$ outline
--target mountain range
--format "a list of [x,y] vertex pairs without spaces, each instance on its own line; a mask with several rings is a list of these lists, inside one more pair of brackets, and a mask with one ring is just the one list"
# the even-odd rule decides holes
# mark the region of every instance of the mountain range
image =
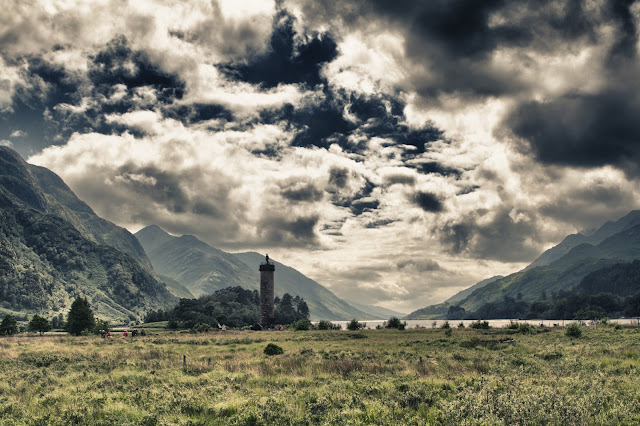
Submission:
[[[259,289],[259,264],[264,261],[264,255],[254,252],[228,253],[211,246],[191,235],[174,236],[154,225],[150,225],[135,234],[147,253],[155,270],[162,276],[176,281],[196,297],[208,294],[229,286],[238,286],[248,289]],[[276,266],[276,296],[282,297],[286,293],[304,298],[309,307],[311,320],[326,319],[338,320],[361,319],[389,319],[388,314],[403,315],[392,311],[385,311],[378,307],[363,305],[356,307],[339,298],[326,288],[294,269],[271,259]]]
[[508,276],[485,280],[457,294],[442,304],[434,305],[413,312],[406,318],[445,318],[449,307],[456,306],[472,312],[489,303],[499,303],[506,298],[530,303],[557,294],[578,289],[584,292],[592,288],[602,292],[602,286],[588,286],[583,283],[586,277],[599,271],[606,271],[602,276],[613,277],[625,274],[632,269],[626,264],[640,257],[640,211],[634,211],[614,222],[610,221],[591,233],[570,234],[558,245],[546,251],[524,269]]
[[173,306],[178,300],[157,277],[141,245],[128,231],[100,218],[66,186],[59,177],[49,170],[28,164],[13,150],[0,146],[0,310],[22,316],[35,313],[51,316],[66,312],[76,296],[82,295],[88,298],[97,317],[121,323],[141,320],[150,309]]

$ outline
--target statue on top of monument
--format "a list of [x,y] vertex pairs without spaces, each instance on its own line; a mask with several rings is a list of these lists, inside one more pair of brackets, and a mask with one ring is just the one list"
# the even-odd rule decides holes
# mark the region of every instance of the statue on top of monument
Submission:
[[269,257],[267,253],[266,256],[266,264],[269,264]]

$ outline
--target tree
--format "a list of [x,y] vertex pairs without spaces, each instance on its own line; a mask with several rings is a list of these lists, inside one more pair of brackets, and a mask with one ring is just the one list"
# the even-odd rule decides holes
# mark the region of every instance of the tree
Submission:
[[7,313],[0,324],[0,335],[12,335],[18,333],[18,329],[17,322],[13,316],[8,314]]
[[51,325],[49,321],[45,318],[36,314],[33,316],[28,325],[28,330],[38,332],[42,335],[45,332],[51,330]]
[[93,329],[95,325],[95,319],[88,300],[79,296],[75,300],[72,305],[67,318],[66,331],[73,335],[81,335],[86,330],[88,331]]
[[358,319],[352,319],[347,325],[347,329],[351,331],[356,331],[364,328],[365,326],[366,328],[366,323],[361,323],[356,320]]

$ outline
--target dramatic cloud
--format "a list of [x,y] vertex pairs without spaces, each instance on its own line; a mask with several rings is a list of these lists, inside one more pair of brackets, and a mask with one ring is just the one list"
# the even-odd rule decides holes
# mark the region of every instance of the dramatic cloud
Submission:
[[442,300],[481,279],[518,270],[569,233],[590,229],[639,207],[640,87],[637,83],[639,3],[631,1],[527,0],[342,1],[192,0],[185,2],[126,2],[105,0],[89,7],[81,2],[37,2],[29,7],[10,1],[0,13],[0,144],[13,147],[30,161],[54,170],[101,215],[132,230],[154,223],[175,234],[193,234],[218,247],[230,250],[258,249],[304,272],[344,298],[380,304],[407,312]]

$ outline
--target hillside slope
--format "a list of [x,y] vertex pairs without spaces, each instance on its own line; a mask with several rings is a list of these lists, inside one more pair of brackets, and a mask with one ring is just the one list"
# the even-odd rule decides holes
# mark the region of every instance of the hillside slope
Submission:
[[[293,295],[298,295],[306,301],[309,307],[312,320],[326,319],[331,320],[370,319],[389,319],[384,316],[376,316],[358,309],[352,306],[315,281],[307,277],[295,269],[270,259],[276,266],[275,278],[276,288],[276,295],[280,296],[285,293],[289,293]],[[255,252],[235,253],[234,255],[250,267],[255,273],[255,280],[259,279],[258,271],[260,263],[264,262],[264,256]]]
[[[36,313],[47,315],[65,314],[76,295],[88,296],[94,310],[99,317],[120,323],[127,323],[141,319],[148,310],[171,307],[176,300],[162,283],[158,282],[154,276],[131,256],[105,244],[101,245],[76,229],[71,222],[56,214],[62,208],[47,190],[43,190],[29,165],[15,152],[5,147],[0,147],[0,310],[21,315]],[[56,185],[66,185],[60,180]]]
[[186,287],[193,296],[198,297],[212,293],[223,288],[239,286],[248,289],[257,289],[259,284],[257,273],[252,272],[247,265],[231,254],[210,246],[193,236],[187,235],[178,237],[170,235],[157,226],[149,226],[142,229],[135,234],[148,254],[153,266],[160,275],[171,278]]
[[[239,286],[246,289],[259,290],[259,264],[264,261],[264,256],[254,252],[231,254],[210,246],[193,236],[173,236],[153,224],[142,229],[135,234],[144,248],[157,272],[176,281],[187,288],[196,298],[230,286]],[[280,297],[286,293],[301,297],[307,302],[312,319],[348,320],[353,318],[364,319],[384,318],[361,311],[335,296],[332,292],[290,267],[274,262],[276,266],[276,278],[275,294]]]
[[457,304],[468,311],[477,310],[482,304],[501,301],[505,296],[529,302],[538,300],[543,293],[550,295],[561,290],[567,291],[573,289],[589,274],[600,269],[622,262],[628,262],[640,257],[640,225],[634,225],[631,220],[624,226],[622,231],[608,237],[596,245],[585,243],[575,246],[564,255],[547,266],[541,266],[524,270],[497,281],[475,291],[462,301]]

